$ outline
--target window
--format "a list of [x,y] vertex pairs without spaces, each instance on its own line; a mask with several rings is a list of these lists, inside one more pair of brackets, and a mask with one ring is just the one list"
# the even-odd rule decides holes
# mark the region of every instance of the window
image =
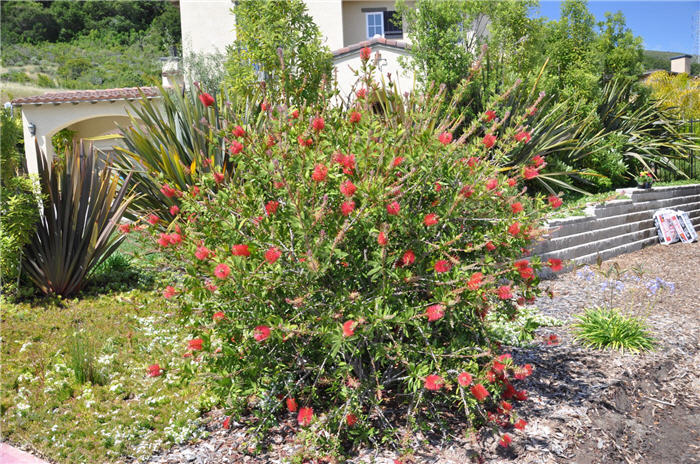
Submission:
[[369,12],[371,13],[366,13],[367,37],[369,39],[373,38],[375,35],[384,36],[384,16],[383,12]]
[[394,39],[403,39],[402,22],[402,17],[395,11],[365,11],[367,28],[367,38],[371,39],[376,35],[387,38]]
[[403,39],[402,23],[402,19],[400,15],[395,11],[385,11],[384,14],[384,37],[392,39]]

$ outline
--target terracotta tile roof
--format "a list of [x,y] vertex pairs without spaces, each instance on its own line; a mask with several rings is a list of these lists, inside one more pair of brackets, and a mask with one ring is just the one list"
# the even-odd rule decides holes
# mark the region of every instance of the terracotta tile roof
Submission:
[[157,87],[133,87],[131,88],[101,89],[93,90],[82,90],[55,92],[48,92],[41,95],[27,97],[15,99],[11,102],[13,106],[19,106],[29,104],[52,104],[105,101],[128,100],[133,100],[141,98],[141,91],[147,98],[151,98],[159,96],[159,91]]
[[336,57],[358,51],[365,47],[371,47],[374,45],[383,45],[388,47],[406,50],[410,50],[410,44],[404,41],[395,40],[377,37],[375,38],[349,45],[345,47],[336,50],[332,52],[333,56]]

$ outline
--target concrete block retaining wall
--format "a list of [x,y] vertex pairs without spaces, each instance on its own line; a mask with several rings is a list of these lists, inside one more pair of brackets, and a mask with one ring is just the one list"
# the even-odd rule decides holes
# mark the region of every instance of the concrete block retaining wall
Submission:
[[696,230],[700,230],[700,183],[686,186],[658,187],[650,189],[619,189],[630,198],[610,201],[604,204],[588,207],[585,216],[577,216],[553,220],[548,223],[549,233],[544,236],[544,240],[535,246],[533,253],[541,256],[543,260],[554,258],[573,261],[578,264],[594,264],[599,257],[604,260],[625,253],[637,250],[659,242],[653,220],[653,215],[658,209],[669,208],[687,212]]

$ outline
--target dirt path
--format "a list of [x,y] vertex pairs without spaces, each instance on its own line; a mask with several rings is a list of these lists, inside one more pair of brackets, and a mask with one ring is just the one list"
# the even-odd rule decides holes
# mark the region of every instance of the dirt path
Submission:
[[[635,463],[691,464],[700,462],[700,243],[665,246],[657,245],[605,262],[603,268],[616,263],[622,268],[643,267],[641,278],[628,273],[620,278],[619,292],[613,292],[613,305],[646,318],[659,345],[653,352],[637,355],[587,349],[576,343],[569,325],[585,307],[604,304],[611,293],[601,290],[607,280],[583,268],[541,284],[553,292],[554,298],[542,297],[534,303],[541,311],[562,321],[564,325],[538,329],[540,342],[530,347],[511,350],[516,362],[532,364],[536,369],[525,385],[530,398],[520,406],[521,415],[529,422],[525,432],[513,434],[513,443],[507,450],[497,445],[497,438],[485,431],[477,437],[460,434],[431,440],[421,436],[413,437],[413,454],[401,457],[403,463],[449,463],[486,462],[499,464],[566,463],[588,464]],[[231,431],[220,430],[221,416],[212,412],[211,436],[202,442],[172,449],[167,454],[154,457],[152,463],[245,463],[283,462],[295,449],[290,427],[283,424],[271,438],[273,445],[265,455],[252,456],[245,453],[245,433],[234,426]],[[350,462],[393,463],[398,456],[395,451],[363,449]],[[675,290],[647,288],[657,278],[674,284]],[[551,334],[558,335],[559,344],[547,345],[543,340]]]

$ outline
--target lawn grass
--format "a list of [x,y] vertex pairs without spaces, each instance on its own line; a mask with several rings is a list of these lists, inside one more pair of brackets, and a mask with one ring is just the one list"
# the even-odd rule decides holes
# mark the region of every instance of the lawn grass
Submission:
[[610,191],[589,195],[577,195],[564,198],[562,206],[553,213],[549,218],[559,218],[583,215],[587,206],[592,205],[602,204],[608,201],[615,200],[626,199],[630,197],[615,191]]
[[[183,356],[189,334],[169,311],[159,293],[138,289],[103,295],[83,295],[78,299],[62,301],[43,299],[30,303],[2,304],[2,374],[0,408],[3,439],[12,443],[27,444],[46,458],[64,463],[143,461],[159,448],[187,440],[199,434],[199,416],[214,402],[200,377],[193,376],[198,369],[197,361]],[[75,361],[90,366],[96,373],[91,377],[95,383],[79,383],[73,367]],[[78,352],[92,346],[95,355],[91,362],[76,356],[76,333],[79,343]],[[165,370],[162,376],[154,377],[147,376],[147,366],[158,363]]]

